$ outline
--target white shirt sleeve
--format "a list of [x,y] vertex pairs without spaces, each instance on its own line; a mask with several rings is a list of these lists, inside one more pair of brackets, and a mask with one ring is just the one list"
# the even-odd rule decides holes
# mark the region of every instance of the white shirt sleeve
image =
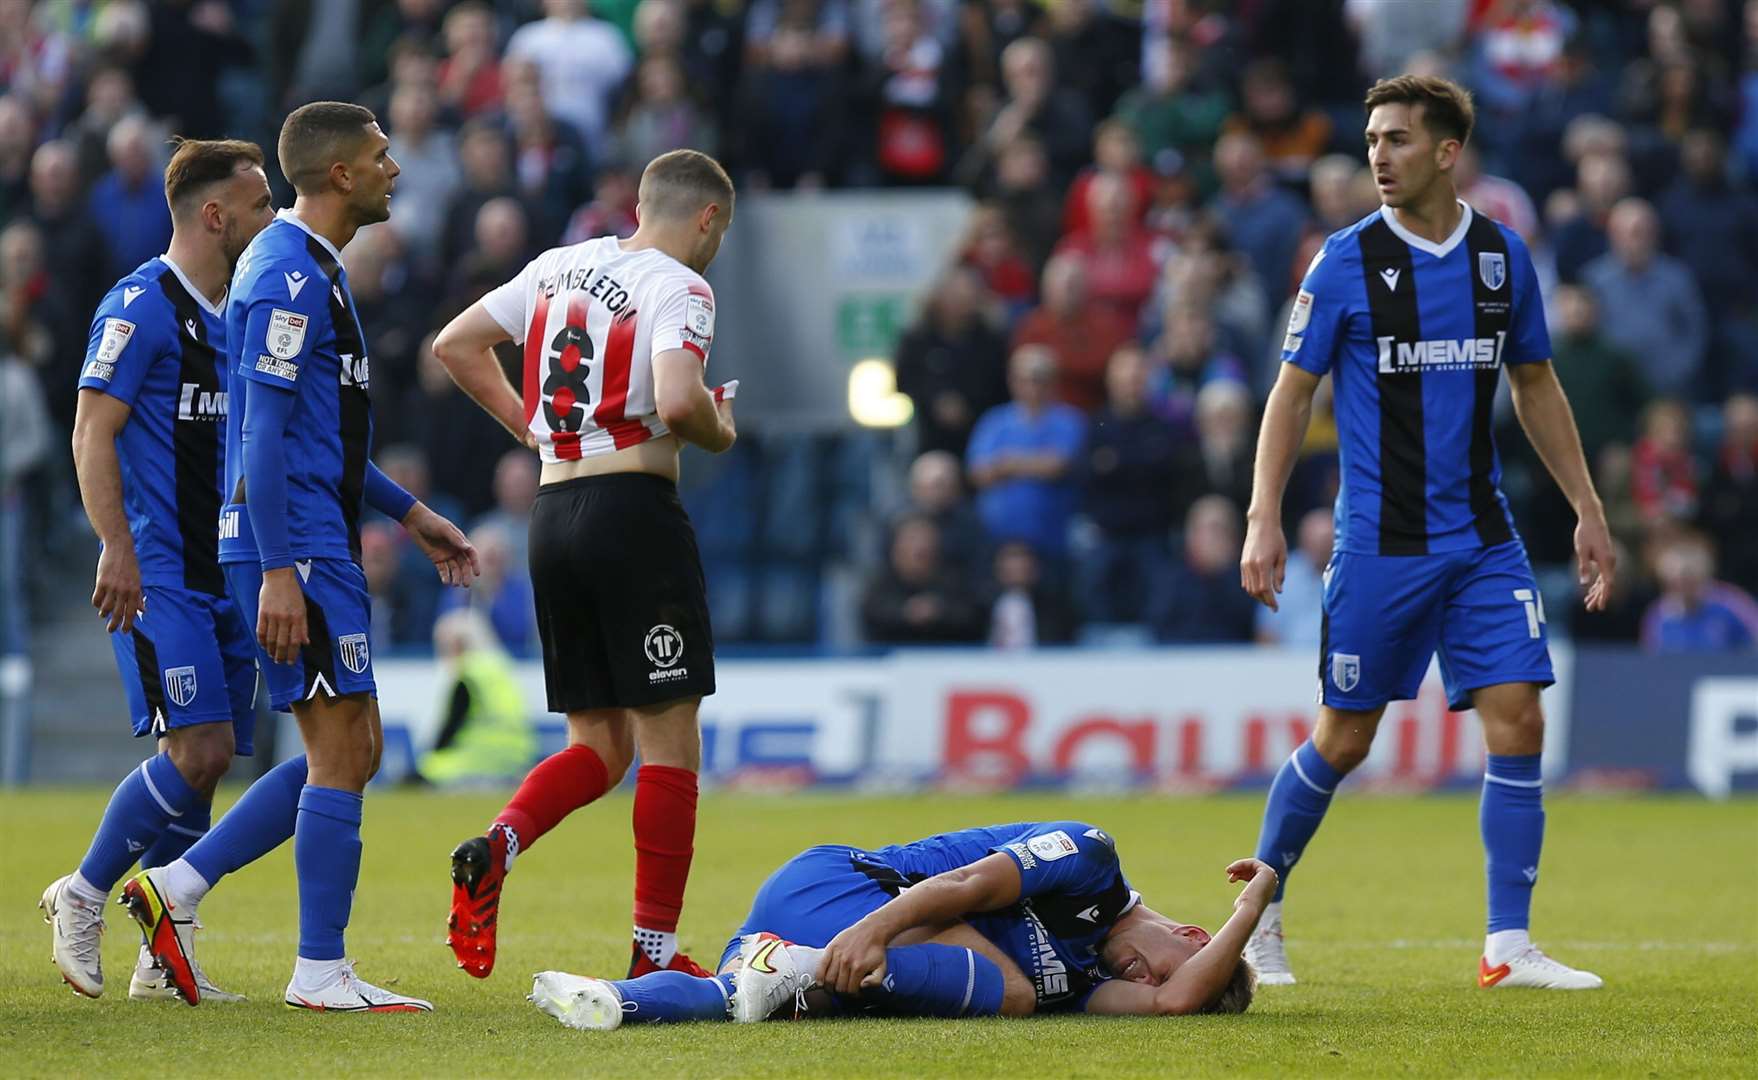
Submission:
[[534,259],[526,265],[518,275],[483,296],[481,302],[484,308],[509,335],[516,344],[524,344],[531,310],[535,300],[538,260]]
[[651,357],[656,358],[662,353],[683,348],[695,353],[705,365],[713,343],[715,312],[712,290],[699,280],[680,279],[668,289],[660,303],[652,329],[651,342]]

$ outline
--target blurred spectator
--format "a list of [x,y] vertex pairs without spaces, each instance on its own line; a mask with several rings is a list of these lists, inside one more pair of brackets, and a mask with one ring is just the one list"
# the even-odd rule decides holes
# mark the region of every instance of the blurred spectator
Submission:
[[1165,320],[1164,329],[1148,352],[1154,367],[1150,380],[1150,393],[1155,411],[1182,429],[1189,431],[1195,428],[1198,396],[1204,388],[1218,381],[1246,385],[1247,375],[1243,362],[1220,347],[1212,318],[1200,304],[1173,300]]
[[505,61],[533,61],[541,75],[542,99],[585,140],[589,153],[602,149],[608,130],[608,111],[612,94],[628,75],[634,60],[624,37],[609,23],[591,16],[586,0],[543,0],[545,18],[519,27],[508,42]]
[[1106,375],[1107,401],[1093,418],[1084,454],[1083,509],[1092,526],[1090,545],[1082,555],[1083,589],[1089,616],[1100,623],[1139,620],[1146,595],[1162,573],[1168,556],[1167,539],[1175,521],[1181,520],[1191,498],[1180,498],[1193,458],[1173,427],[1147,409],[1148,363],[1140,347],[1132,343],[1120,347],[1111,356]]
[[[382,127],[386,123],[391,111],[391,103],[397,89],[405,87],[421,87],[437,93],[439,59],[431,50],[430,43],[413,34],[404,34],[391,43],[387,57],[389,76],[387,80],[362,91],[355,100],[378,116]],[[457,121],[450,108],[441,105],[442,126],[448,127]]]
[[1481,100],[1479,111],[1485,118],[1510,119],[1516,117],[1544,84],[1554,78],[1560,64],[1564,46],[1577,22],[1570,10],[1550,0],[1498,0],[1478,6],[1473,13],[1471,84]]
[[509,654],[521,658],[532,658],[538,654],[538,639],[532,587],[527,567],[512,562],[511,542],[505,531],[494,524],[478,524],[468,535],[478,554],[480,574],[467,589],[444,589],[439,606],[441,617],[460,608],[467,608],[484,616],[492,627],[496,637]]
[[23,363],[9,346],[6,319],[0,316],[0,418],[0,505],[0,657],[28,653],[30,617],[25,548],[33,533],[29,503],[23,489],[23,480],[46,460],[54,440],[49,429],[43,389],[35,373]]
[[1085,262],[1074,253],[1055,255],[1044,267],[1041,305],[1021,321],[1012,337],[1014,350],[1033,344],[1048,347],[1060,374],[1056,397],[1083,412],[1096,408],[1104,399],[1105,370],[1113,351],[1133,337],[1133,323],[1110,306],[1090,302]]
[[[408,387],[415,381],[417,366],[415,351],[434,319],[434,296],[426,273],[404,251],[404,207],[400,204],[393,210],[393,221],[370,226],[359,231],[345,253],[351,292],[361,326],[369,328],[373,370],[381,374],[391,386]],[[375,418],[375,443],[412,438],[413,427],[424,422],[422,418],[397,416],[395,410],[382,410]],[[401,199],[401,182],[394,200]]]
[[562,244],[572,244],[602,236],[613,235],[623,238],[632,236],[637,226],[635,214],[638,190],[636,173],[623,163],[612,161],[603,164],[596,176],[593,199],[575,211],[562,237]]
[[516,571],[525,572],[529,565],[529,523],[539,486],[540,460],[525,447],[517,447],[502,454],[496,464],[493,483],[494,509],[479,517],[472,528],[491,527],[504,535],[508,546],[509,563]]
[[1039,38],[1023,37],[1007,45],[1001,56],[1001,71],[1005,100],[958,168],[964,181],[976,187],[993,166],[997,153],[1020,135],[1029,133],[1038,139],[1047,153],[1051,186],[1064,191],[1084,161],[1089,143],[1092,119],[1080,96],[1058,87],[1052,50]]
[[267,6],[269,22],[266,40],[272,44],[265,56],[273,112],[283,113],[312,100],[351,100],[364,84],[360,79],[364,59],[362,46],[376,17],[387,6],[382,2],[347,3],[336,0],[282,0]]
[[643,58],[636,71],[637,96],[620,126],[616,141],[616,156],[634,168],[641,169],[654,158],[670,150],[687,147],[712,154],[717,150],[716,129],[711,115],[688,96],[682,67],[676,59],[668,56]]
[[441,588],[429,561],[404,540],[401,530],[384,519],[363,524],[360,530],[361,552],[360,561],[372,599],[370,637],[372,649],[382,655],[394,649],[424,646],[429,639]]
[[1065,644],[1073,641],[1080,622],[1072,601],[1059,583],[1046,579],[1043,566],[1030,545],[1018,540],[1001,545],[994,557],[994,580],[989,605],[988,640],[992,646],[1001,649],[1028,649],[1043,645]]
[[864,635],[870,642],[888,644],[970,643],[982,641],[988,616],[961,576],[942,562],[938,530],[928,519],[917,517],[901,521],[894,530],[886,566],[868,583],[861,606]]
[[112,169],[93,185],[89,199],[90,215],[103,231],[109,257],[106,275],[117,279],[165,251],[171,237],[171,221],[158,166],[150,141],[151,131],[145,120],[127,115],[112,128],[106,144]]
[[30,173],[35,142],[34,121],[28,104],[21,94],[9,93],[0,96],[0,220],[9,220],[28,209],[30,197]]
[[1224,379],[1208,382],[1196,395],[1196,430],[1201,460],[1201,474],[1209,491],[1225,495],[1236,507],[1249,504],[1254,456],[1254,405],[1249,391],[1242,382]]
[[989,545],[981,521],[964,493],[961,459],[946,450],[932,450],[919,455],[912,464],[908,476],[908,506],[896,519],[924,518],[933,523],[939,531],[941,559],[950,570],[966,578],[978,576],[989,553]]
[[[1708,355],[1712,376],[1733,368],[1735,356],[1758,349],[1758,342],[1740,339],[1733,325],[1758,309],[1758,198],[1753,197],[1750,178],[1740,187],[1729,182],[1725,150],[1720,134],[1703,128],[1686,134],[1681,147],[1682,174],[1660,199],[1657,208],[1665,227],[1666,249],[1689,267],[1699,287],[1710,319],[1711,347]],[[1710,387],[1726,385],[1721,379],[1710,378]]]
[[[456,500],[448,493],[434,490],[427,459],[419,447],[406,443],[392,443],[374,451],[373,460],[388,477],[441,516],[453,521],[463,520],[465,516]],[[412,544],[407,549],[426,578],[437,579],[430,560]]]
[[1690,416],[1686,406],[1677,400],[1664,399],[1653,402],[1643,415],[1642,432],[1632,450],[1632,491],[1637,509],[1644,523],[1655,524],[1672,519],[1685,520],[1695,515],[1698,503],[1696,464],[1692,456]]
[[1727,399],[1722,410],[1723,435],[1712,462],[1709,481],[1703,488],[1698,519],[1723,553],[1723,566],[1727,579],[1750,592],[1758,593],[1758,394],[1736,394]]
[[1608,251],[1607,224],[1612,208],[1629,195],[1631,182],[1628,166],[1623,157],[1610,153],[1593,152],[1582,156],[1577,167],[1577,201],[1573,204],[1571,213],[1561,220],[1552,218],[1552,241],[1559,278],[1565,282],[1576,282],[1588,264],[1604,255]]
[[1411,3],[1406,0],[1344,0],[1344,15],[1360,42],[1359,71],[1370,81],[1402,74],[1412,56],[1422,52],[1452,53],[1462,43],[1473,4],[1468,0],[1426,0],[1422,3]]
[[1531,247],[1538,242],[1539,223],[1537,211],[1532,201],[1518,183],[1502,177],[1483,173],[1480,153],[1468,143],[1461,149],[1454,171],[1454,181],[1460,198],[1477,210],[1510,227]]
[[1223,126],[1224,132],[1249,134],[1256,138],[1269,168],[1280,177],[1291,180],[1304,178],[1310,165],[1329,147],[1332,134],[1332,121],[1322,112],[1311,107],[1303,108],[1285,67],[1278,60],[1264,59],[1249,64],[1241,77],[1241,111],[1230,117]]
[[81,187],[76,149],[68,142],[53,139],[39,146],[31,160],[30,185],[32,206],[31,217],[44,238],[46,269],[72,312],[81,317],[93,310],[107,288],[104,242],[80,199]]
[[1191,86],[1196,65],[1189,51],[1195,47],[1160,36],[1146,44],[1147,61],[1144,84],[1126,92],[1117,104],[1117,116],[1137,133],[1145,159],[1157,163],[1170,152],[1183,157],[1207,156],[1227,116],[1230,102],[1224,92]]
[[952,111],[962,92],[946,48],[931,30],[920,0],[889,0],[883,7],[883,48],[860,74],[856,97],[862,111],[870,117],[871,139],[860,156],[873,182],[889,185],[941,184],[949,174],[952,155]]
[[1048,17],[1044,27],[1058,73],[1057,83],[1078,95],[1087,114],[1095,118],[1109,115],[1124,91],[1139,82],[1142,35],[1139,20],[1128,19],[1097,0],[1052,0],[1046,5]]
[[1358,175],[1368,170],[1355,158],[1344,154],[1332,154],[1319,158],[1312,166],[1309,176],[1313,216],[1308,230],[1322,238],[1350,226],[1378,208],[1377,197],[1371,206],[1362,206],[1357,199]]
[[1155,641],[1197,644],[1244,643],[1253,641],[1256,602],[1240,588],[1238,565],[1242,540],[1239,509],[1225,497],[1210,494],[1194,502],[1185,521],[1183,559],[1177,560],[1159,583],[1149,601],[1147,617]]
[[[22,0],[9,0],[0,4],[0,85],[18,96],[18,103],[47,114],[61,104],[67,81],[76,71],[79,59],[76,41],[52,27],[40,5]],[[0,205],[0,221],[5,219],[4,207]]]
[[1531,100],[1515,121],[1514,151],[1503,164],[1532,197],[1542,203],[1554,191],[1570,184],[1572,159],[1558,151],[1563,148],[1565,132],[1580,116],[1608,116],[1615,108],[1615,93],[1610,80],[1596,65],[1592,48],[1584,35],[1578,35],[1566,43],[1553,77],[1536,89]]
[[1143,304],[1153,290],[1159,269],[1153,255],[1153,241],[1143,225],[1133,188],[1125,175],[1106,173],[1095,177],[1087,187],[1089,228],[1064,238],[1056,252],[1077,257],[1084,266],[1089,302],[1109,307],[1128,324],[1135,324]]
[[460,311],[492,289],[517,276],[531,256],[529,241],[530,227],[524,208],[518,200],[510,197],[500,197],[485,203],[476,214],[473,248],[453,273],[448,307]]
[[745,162],[748,181],[758,187],[819,189],[840,170],[845,152],[839,65],[847,50],[846,10],[843,0],[755,0],[747,17],[741,115],[745,120],[741,159]]
[[513,158],[511,143],[505,133],[488,120],[476,120],[463,125],[458,134],[459,156],[463,181],[446,208],[442,249],[443,266],[456,268],[472,247],[479,210],[493,199],[517,195],[511,165]]
[[[391,154],[401,168],[393,198],[395,226],[416,258],[424,265],[434,265],[440,257],[446,214],[462,182],[457,144],[450,132],[437,128],[439,97],[431,86],[419,83],[399,86],[392,93],[389,104],[388,131]],[[350,278],[356,276],[350,264]]]
[[1279,300],[1292,291],[1293,255],[1306,215],[1304,208],[1291,196],[1276,187],[1266,172],[1261,146],[1255,137],[1240,132],[1223,136],[1215,148],[1215,168],[1222,188],[1215,207],[1234,245],[1248,257],[1266,296]]
[[1611,213],[1608,228],[1612,251],[1583,269],[1583,280],[1594,290],[1600,303],[1606,338],[1639,359],[1647,382],[1660,394],[1689,396],[1697,387],[1695,382],[1707,341],[1706,315],[1697,285],[1683,262],[1658,251],[1659,222],[1652,208],[1642,199],[1625,199]]
[[71,390],[84,354],[82,334],[75,330],[81,318],[67,307],[64,295],[55,287],[46,268],[42,234],[28,218],[20,218],[0,231],[0,331],[0,348],[37,372],[46,389],[52,385],[62,391],[51,395],[51,414],[60,430],[69,432],[76,396]]
[[538,745],[525,698],[513,666],[490,627],[477,612],[456,609],[438,621],[433,632],[434,653],[444,670],[446,687],[440,730],[431,748],[422,754],[416,769],[421,780],[435,785],[506,784],[522,777],[536,757]]
[[1003,325],[1011,325],[1029,309],[1036,294],[1036,276],[1031,259],[1022,249],[1000,205],[993,203],[979,203],[972,211],[967,221],[965,237],[958,256],[959,264],[977,272],[986,290],[1000,301],[1004,316]]
[[[738,12],[723,11],[714,0],[644,0],[636,12],[636,33],[644,55],[675,53],[699,99],[712,109],[723,136],[727,135],[729,127],[739,122],[737,85],[743,54],[743,30]],[[668,49],[654,47],[655,40],[667,32],[663,27],[657,34],[651,29],[643,35],[643,14],[650,5],[656,10],[682,10],[682,28],[674,33],[674,44]],[[665,15],[658,15],[658,22],[666,21]],[[647,15],[651,22],[656,16]]]
[[1324,575],[1332,553],[1334,538],[1333,514],[1327,509],[1312,509],[1299,518],[1294,549],[1288,553],[1282,590],[1277,597],[1277,610],[1259,606],[1255,612],[1256,639],[1259,643],[1316,648],[1321,646],[1324,614]]
[[456,386],[431,350],[435,332],[426,336],[417,350],[417,380],[405,399],[404,410],[422,419],[414,434],[434,476],[443,478],[446,491],[457,499],[465,519],[493,507],[493,476],[498,457],[515,444],[510,435]]
[[575,208],[589,196],[591,158],[576,129],[553,114],[534,71],[527,65],[509,64],[506,69],[505,120],[514,145],[514,179],[521,199],[531,219],[531,226],[538,235],[553,236],[559,232]]
[[458,116],[468,119],[491,112],[500,106],[503,91],[494,12],[489,5],[478,0],[465,0],[446,13],[442,32],[445,54],[437,73],[439,96],[444,105]]
[[207,139],[222,137],[227,125],[219,88],[222,75],[228,67],[258,62],[250,42],[237,27],[231,5],[221,0],[187,0],[149,4],[150,26],[146,48],[135,68],[145,106],[173,131],[188,138]]
[[1636,418],[1641,415],[1651,392],[1634,356],[1608,341],[1601,330],[1601,312],[1596,294],[1584,287],[1564,285],[1557,288],[1550,303],[1557,330],[1553,343],[1553,366],[1570,400],[1587,461],[1594,461],[1606,445],[1613,442],[1629,443],[1634,439]]
[[[1246,258],[1227,247],[1223,231],[1207,221],[1193,230],[1182,250],[1167,261],[1151,305],[1142,315],[1143,340],[1155,341],[1163,335],[1173,311],[1181,308],[1205,311],[1214,325],[1213,350],[1243,358],[1263,353],[1269,325],[1267,298]],[[1274,362],[1279,369],[1281,336],[1276,335]],[[1235,376],[1245,378],[1253,373],[1242,363]],[[1262,383],[1266,390],[1273,381],[1273,375]],[[1279,325],[1286,326],[1286,311]]]
[[1051,398],[1058,371],[1055,352],[1041,345],[1017,346],[1009,361],[1009,385],[1013,401],[987,411],[975,426],[967,453],[967,463],[973,488],[978,492],[978,511],[991,538],[999,542],[1022,540],[1050,559],[1060,559],[1066,549],[1068,528],[1079,495],[1071,473],[1084,443],[1086,421],[1079,410]]
[[1133,196],[1137,219],[1144,219],[1155,194],[1154,173],[1142,163],[1140,143],[1133,130],[1120,120],[1113,118],[1102,122],[1095,128],[1093,144],[1093,165],[1083,168],[1070,186],[1063,203],[1061,229],[1064,234],[1077,234],[1091,227],[1088,192],[1093,181],[1100,176],[1109,175],[1122,178]]
[[894,359],[898,389],[914,401],[918,451],[946,450],[961,458],[977,418],[989,409],[1007,401],[1007,344],[983,311],[986,298],[978,271],[962,266],[949,269],[927,293],[918,321],[899,339]]
[[992,202],[999,207],[1018,247],[1025,257],[1028,284],[1036,279],[1062,233],[1061,212],[1055,193],[1050,187],[1049,160],[1041,141],[1029,134],[1017,136],[998,151]]
[[1710,540],[1693,530],[1681,529],[1662,542],[1655,557],[1656,573],[1663,593],[1647,611],[1642,624],[1642,646],[1648,651],[1658,653],[1691,653],[1751,651],[1758,647],[1758,605],[1748,593],[1732,584],[1715,580],[1714,554]]

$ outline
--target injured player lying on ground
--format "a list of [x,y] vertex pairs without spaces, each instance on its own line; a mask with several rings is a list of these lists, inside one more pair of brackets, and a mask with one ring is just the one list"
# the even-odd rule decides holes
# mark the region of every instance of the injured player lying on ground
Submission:
[[842,845],[814,846],[785,863],[759,888],[746,921],[725,948],[715,977],[665,971],[616,982],[552,971],[537,974],[530,1001],[569,1027],[603,1031],[633,1023],[872,1015],[952,1018],[1066,1012],[1124,1015],[1162,1015],[1244,1011],[1251,1001],[1256,976],[1240,952],[1275,888],[1275,873],[1258,859],[1241,859],[1225,868],[1229,881],[1246,882],[1225,925],[1213,935],[1149,909],[1124,876],[1113,837],[1088,823],[1052,820],[972,828],[871,850]]

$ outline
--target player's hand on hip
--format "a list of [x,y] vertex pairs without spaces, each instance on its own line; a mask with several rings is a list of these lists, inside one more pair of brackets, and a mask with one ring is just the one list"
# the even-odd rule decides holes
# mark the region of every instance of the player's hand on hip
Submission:
[[402,521],[406,530],[423,552],[434,564],[441,581],[448,586],[468,587],[470,581],[480,574],[477,550],[458,527],[418,501]]
[[106,629],[110,632],[127,632],[132,629],[135,618],[144,611],[144,595],[138,563],[131,546],[107,545],[101,551],[91,603],[106,621]]
[[304,595],[291,566],[265,571],[259,595],[259,612],[256,630],[258,641],[272,660],[284,664],[293,662],[299,656],[299,650],[309,642]]
[[1276,597],[1283,587],[1287,558],[1286,540],[1279,524],[1254,520],[1249,523],[1241,559],[1241,584],[1245,592],[1274,611],[1279,610]]
[[1592,513],[1581,517],[1574,536],[1577,559],[1579,584],[1586,590],[1584,605],[1588,611],[1603,611],[1608,604],[1613,586],[1617,557],[1603,513]]
[[886,969],[886,939],[863,920],[839,933],[827,946],[820,965],[819,982],[839,993],[851,995],[858,994],[863,986],[877,985],[883,980]]

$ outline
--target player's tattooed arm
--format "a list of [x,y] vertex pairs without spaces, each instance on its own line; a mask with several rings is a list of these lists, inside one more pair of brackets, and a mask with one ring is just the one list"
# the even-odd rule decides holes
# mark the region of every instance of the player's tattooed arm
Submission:
[[1601,611],[1608,601],[1617,564],[1603,505],[1593,485],[1570,405],[1550,361],[1507,365],[1512,399],[1519,422],[1546,467],[1579,517],[1575,537],[1579,583],[1586,592],[1585,605],[1588,610]]
[[819,975],[821,983],[845,994],[857,994],[862,985],[875,985],[884,978],[886,965],[885,949],[901,934],[919,928],[944,928],[975,912],[997,910],[1017,901],[1022,888],[1019,867],[1007,854],[994,853],[968,865],[935,876],[912,886],[838,935],[827,945]]
[[1311,418],[1312,400],[1321,378],[1294,364],[1284,363],[1268,400],[1257,445],[1251,501],[1247,513],[1247,535],[1242,549],[1241,580],[1243,590],[1274,611],[1278,608],[1275,596],[1282,590],[1287,558],[1287,549],[1281,513],[1286,486]]
[[116,441],[131,412],[130,404],[94,388],[79,390],[72,446],[82,503],[102,546],[91,603],[105,619],[107,630],[129,632],[137,615],[143,610],[144,596],[136,553],[123,505],[122,479]]
[[434,339],[433,350],[456,384],[521,443],[532,450],[538,449],[536,438],[530,432],[522,399],[513,387],[493,351],[493,347],[512,338],[479,300],[446,325]]

